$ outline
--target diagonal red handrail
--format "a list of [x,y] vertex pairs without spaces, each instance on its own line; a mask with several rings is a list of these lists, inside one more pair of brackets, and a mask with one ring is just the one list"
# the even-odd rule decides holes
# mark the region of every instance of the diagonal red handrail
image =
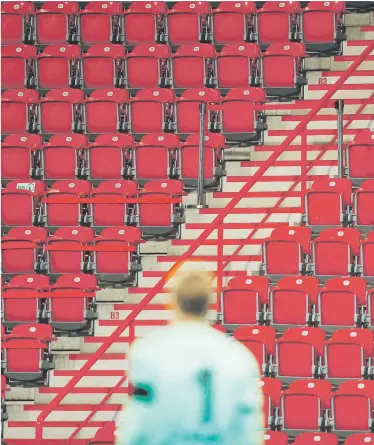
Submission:
[[290,134],[279,146],[273,153],[268,160],[253,176],[230,201],[214,219],[211,224],[206,228],[190,246],[189,248],[171,268],[168,275],[163,276],[138,305],[137,309],[132,311],[118,326],[110,336],[104,341],[100,347],[82,367],[79,373],[75,375],[38,416],[36,426],[36,440],[42,440],[44,422],[47,417],[75,386],[92,366],[104,353],[138,315],[144,308],[162,289],[171,276],[179,270],[182,265],[221,223],[227,215],[239,202],[279,156],[285,149],[306,127],[308,123],[341,86],[350,75],[374,49],[374,42],[362,52],[360,57],[353,63],[350,66],[334,85],[329,89],[321,99],[317,100],[315,105],[311,109],[301,120],[294,130]]

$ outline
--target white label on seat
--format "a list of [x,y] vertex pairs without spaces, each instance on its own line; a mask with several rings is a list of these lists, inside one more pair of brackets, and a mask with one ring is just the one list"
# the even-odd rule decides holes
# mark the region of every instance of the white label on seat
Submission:
[[351,332],[350,335],[352,337],[357,337],[357,332]]
[[25,230],[25,234],[28,235],[32,234],[31,233],[31,230]]
[[80,277],[74,277],[74,282],[80,282],[81,278],[80,280]]
[[289,230],[288,234],[290,235],[294,235],[295,234],[295,230]]
[[105,52],[109,52],[110,51],[110,47],[105,47],[104,50]]
[[58,4],[58,8],[60,9],[63,8],[64,5],[62,4]]
[[244,90],[243,94],[245,95],[249,95],[250,91],[248,90]]
[[112,141],[118,141],[118,137],[117,136],[113,136],[112,139]]
[[208,141],[209,140],[209,136],[204,136],[204,141]]
[[329,186],[333,186],[332,187],[336,185],[337,184],[333,181],[332,180],[329,184]]
[[235,8],[239,8],[241,5],[241,3],[236,3],[235,6]]
[[66,137],[66,141],[69,142],[73,141],[72,140],[72,137]]
[[297,279],[296,282],[296,284],[299,284],[297,285],[302,284],[303,280],[301,279]]
[[259,381],[258,384],[258,386],[263,387],[265,383],[263,381]]
[[21,137],[20,141],[21,140],[23,142],[27,141],[27,137]]
[[107,96],[111,97],[112,95],[113,97],[113,93],[114,92],[111,91],[107,92]]
[[29,330],[29,332],[33,332],[32,333],[36,332],[36,328],[35,327],[31,327]]
[[35,190],[35,183],[17,183],[16,189],[19,190],[26,190],[32,192],[36,191]]
[[60,50],[60,52],[65,52],[66,50],[66,48],[65,47],[61,47]]
[[359,383],[357,386],[358,389],[362,389],[366,387],[365,386],[363,383]]
[[28,277],[30,278],[27,278],[27,282],[30,283],[34,281],[32,277]]
[[365,437],[364,440],[364,442],[369,443],[367,442],[371,442],[371,437]]
[[279,7],[283,8],[284,6],[285,8],[285,3],[281,2],[283,3],[279,3]]
[[252,284],[253,280],[252,282],[252,279],[247,279],[246,282],[246,284]]
[[239,51],[243,51],[244,50],[244,46],[239,46],[238,49]]
[[196,5],[193,3],[192,2],[189,6],[189,8],[194,9]]
[[164,139],[164,137],[163,136],[159,136],[158,139],[158,141],[163,141]]
[[21,47],[17,47],[16,50],[16,52],[19,52],[17,53],[22,52],[22,48]]
[[19,97],[23,97],[23,92],[18,92],[17,96]]
[[257,335],[259,332],[259,330],[257,329],[253,329],[252,332],[253,334]]
[[155,51],[155,47],[153,46],[149,48],[149,50],[150,52],[154,52]]
[[121,186],[121,183],[116,183],[115,186],[115,188],[121,188],[122,184]]
[[102,9],[105,9],[109,6],[107,4],[103,4],[102,7]]
[[314,383],[310,382],[311,383],[308,383],[307,387],[310,388],[314,388]]
[[343,285],[346,286],[347,286],[351,283],[350,282],[349,280],[345,280],[344,282],[343,280]]
[[284,50],[288,51],[290,48],[290,46],[289,45],[285,45],[284,48]]
[[14,5],[14,9],[19,9],[20,5],[19,4],[15,4],[17,5]]
[[197,46],[195,47],[194,47],[193,51],[198,52],[200,48]]
[[157,97],[159,94],[159,92],[158,91],[154,91],[153,94],[153,96]]
[[330,2],[324,2],[324,6],[328,7],[329,5],[330,7]]
[[319,442],[321,439],[321,437],[319,436],[315,436],[314,439],[314,441]]
[[162,188],[166,188],[167,187],[167,183],[162,183],[161,186]]
[[126,232],[122,229],[118,231],[118,234],[122,235]]
[[62,96],[66,97],[70,94],[68,92],[64,92],[63,91]]
[[75,183],[69,183],[69,188],[74,188],[75,187]]
[[205,94],[205,92],[204,91],[200,91],[199,94],[199,96],[204,96]]
[[344,232],[342,231],[340,231],[336,234],[341,237],[342,236],[344,235]]
[[72,230],[72,235],[77,235],[78,234],[78,230],[74,229],[76,230]]
[[150,9],[151,8],[151,4],[146,4],[145,7],[146,9]]
[[308,336],[308,331],[302,331],[302,335],[304,336]]

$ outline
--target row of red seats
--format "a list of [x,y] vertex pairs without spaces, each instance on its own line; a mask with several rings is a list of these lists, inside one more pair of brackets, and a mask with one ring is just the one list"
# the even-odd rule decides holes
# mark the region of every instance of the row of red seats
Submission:
[[6,187],[2,191],[2,225],[7,226],[44,226],[51,227],[74,226],[79,225],[101,227],[120,226],[126,224],[137,224],[145,236],[164,236],[174,234],[179,225],[184,222],[184,214],[182,202],[183,190],[183,183],[176,180],[156,181],[150,181],[145,184],[143,189],[139,190],[137,182],[124,180],[114,181],[103,181],[93,189],[89,181],[81,180],[55,181],[48,190],[43,181],[26,182],[12,181],[7,183]]
[[130,98],[128,91],[123,89],[95,90],[85,100],[83,91],[75,89],[58,90],[50,90],[44,98],[40,99],[37,91],[28,89],[24,90],[7,90],[2,95],[2,113],[1,122],[3,134],[26,133],[56,134],[63,133],[68,134],[72,132],[92,134],[114,133],[118,131],[132,133],[139,136],[144,134],[157,133],[164,131],[185,134],[200,133],[200,103],[208,104],[206,128],[215,131],[222,131],[228,140],[258,142],[262,141],[263,131],[267,128],[264,115],[257,105],[263,103],[265,96],[264,89],[249,87],[245,89],[232,89],[222,99],[219,90],[211,89],[193,89],[184,91],[181,97],[176,99],[173,91],[166,89],[149,89],[139,90],[135,97]]
[[305,196],[305,205],[306,213],[303,217],[303,221],[314,230],[327,227],[354,226],[359,229],[370,229],[374,227],[374,179],[370,179],[362,182],[361,186],[352,193],[352,184],[351,180],[342,178],[334,178],[322,177],[314,182],[310,189],[307,190]]
[[261,270],[264,274],[279,277],[286,275],[307,275],[311,274],[323,279],[335,276],[360,275],[370,281],[374,280],[374,231],[369,232],[361,241],[361,232],[355,228],[330,228],[322,230],[317,238],[312,240],[312,231],[306,227],[276,227],[263,244]]
[[345,29],[343,24],[344,2],[310,2],[302,9],[299,2],[265,2],[261,8],[257,10],[255,2],[223,2],[213,11],[209,2],[177,2],[169,11],[165,2],[133,2],[125,12],[120,2],[89,2],[82,11],[76,2],[64,1],[59,3],[46,1],[41,8],[35,11],[32,3],[5,2],[2,6],[3,19],[2,41],[7,44],[25,41],[42,45],[68,42],[86,45],[112,42],[116,43],[123,42],[127,45],[135,45],[140,43],[165,42],[174,45],[202,42],[212,42],[216,44],[239,43],[246,41],[256,41],[264,48],[273,43],[295,40],[304,41],[309,52],[335,52],[339,50],[341,41],[346,40]]
[[254,355],[258,361],[263,375],[267,376],[278,377],[287,381],[291,378],[326,378],[334,380],[339,380],[358,378],[372,379],[374,374],[373,360],[374,356],[374,334],[372,330],[368,329],[351,328],[339,329],[334,332],[329,340],[326,340],[325,332],[320,328],[313,327],[293,328],[288,328],[280,338],[276,338],[275,328],[270,326],[240,326],[234,332],[234,338],[247,347]]
[[[264,410],[266,426],[273,429],[281,429],[291,433],[306,431],[331,431],[344,436],[353,432],[372,432],[374,421],[374,382],[370,380],[354,380],[343,382],[334,392],[329,381],[311,379],[295,381],[291,383],[288,389],[282,391],[280,380],[264,378],[260,383],[265,396],[265,403]],[[329,445],[338,443],[337,439],[333,434],[329,435],[331,439],[322,440],[321,433],[310,433],[309,440],[297,439],[295,443],[309,445],[314,441]],[[361,438],[369,438],[373,436],[369,434],[359,438],[358,443],[366,443],[370,441],[359,442]],[[345,443],[356,443],[354,439]],[[321,440],[315,439],[320,436]]]
[[139,244],[143,242],[140,228],[125,226],[104,229],[101,234],[96,236],[93,229],[86,227],[60,228],[55,231],[54,235],[48,235],[48,231],[42,227],[15,228],[11,229],[6,236],[2,238],[2,271],[5,276],[21,274],[46,273],[54,277],[64,274],[80,274],[81,272],[96,275],[101,283],[125,283],[129,285],[136,283],[137,272],[141,270],[141,261],[138,251]]
[[[316,442],[320,445],[338,445],[339,441],[339,437],[333,433],[321,432],[305,432],[298,435],[293,442],[293,445],[310,445]],[[288,445],[288,441],[289,439],[286,432],[282,431],[266,431],[264,434],[264,440],[266,445]],[[357,434],[352,434],[345,439],[344,445],[366,445],[369,443],[374,441],[374,433],[355,433]],[[111,445],[110,441],[107,445]]]
[[[141,184],[154,179],[180,179],[186,187],[196,187],[198,178],[199,135],[190,135],[183,144],[177,135],[164,133],[144,135],[139,143],[135,144],[131,135],[125,134],[107,134],[98,136],[90,145],[85,135],[76,134],[52,136],[47,143],[43,144],[41,136],[32,134],[8,135],[4,140],[2,147],[2,180],[21,180],[42,179],[46,180],[67,179],[74,180],[87,178],[93,180],[126,178],[135,180]],[[204,138],[204,187],[211,187],[219,184],[219,178],[225,174],[222,152],[226,146],[224,136],[216,133],[207,133]],[[106,183],[107,192],[110,192],[109,183]]]
[[258,44],[245,43],[241,45],[227,45],[217,55],[213,46],[208,44],[186,45],[180,47],[173,55],[166,45],[141,45],[134,48],[132,52],[125,56],[125,48],[120,45],[97,45],[90,47],[83,56],[79,47],[72,45],[54,45],[44,48],[43,52],[37,55],[36,47],[24,45],[9,45],[2,48],[2,85],[4,89],[31,87],[42,89],[50,89],[74,87],[92,89],[120,87],[133,88],[147,88],[170,87],[180,89],[213,87],[226,88],[246,88],[250,85],[264,87],[268,97],[298,95],[301,86],[307,83],[303,70],[303,59],[306,55],[304,46],[298,43],[276,44],[270,46],[262,56]]
[[319,326],[327,330],[333,330],[339,327],[374,327],[374,288],[367,288],[367,282],[361,277],[330,278],[322,287],[316,277],[306,276],[282,277],[277,284],[271,287],[268,278],[259,276],[234,277],[223,290],[221,296],[221,312],[218,319],[228,328],[234,328],[241,325],[266,324],[270,322],[272,326],[281,329],[288,326]]
[[5,328],[10,329],[19,324],[33,324],[45,322],[52,326],[55,332],[72,333],[77,333],[84,336],[93,334],[93,321],[98,318],[95,300],[95,292],[100,289],[97,285],[96,276],[86,274],[64,275],[58,277],[55,283],[51,285],[49,276],[38,274],[26,274],[13,276],[7,284],[2,285],[2,323]]

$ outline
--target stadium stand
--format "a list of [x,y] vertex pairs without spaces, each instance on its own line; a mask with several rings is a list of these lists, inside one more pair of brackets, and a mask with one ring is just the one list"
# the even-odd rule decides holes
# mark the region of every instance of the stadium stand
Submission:
[[[365,445],[374,441],[374,137],[374,14],[367,2],[149,2],[28,2],[6,1],[1,3],[2,27],[2,155],[2,374],[1,378],[2,442],[8,445],[115,445],[115,416],[128,395],[127,354],[133,340],[167,323],[171,315],[166,307],[173,282],[170,270],[202,269],[213,273],[216,294],[214,327],[244,344],[257,357],[262,375],[260,384],[265,396],[264,442],[268,445],[344,445]],[[204,193],[204,204],[196,206],[199,182]],[[203,175],[199,174],[199,154],[204,151]]]

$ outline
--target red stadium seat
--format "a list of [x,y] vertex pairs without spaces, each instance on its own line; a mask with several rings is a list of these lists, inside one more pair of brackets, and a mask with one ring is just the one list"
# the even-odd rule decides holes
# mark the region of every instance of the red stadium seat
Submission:
[[69,179],[76,179],[81,177],[85,177],[87,173],[86,154],[87,139],[85,135],[79,134],[66,134],[62,135],[55,135],[51,137],[47,143],[40,147],[41,149],[36,152],[40,155],[39,161],[40,171],[45,180]]
[[213,38],[215,44],[241,43],[247,41],[252,41],[254,38],[255,24],[256,4],[252,1],[234,2],[228,1],[224,1],[219,4],[217,8],[213,10]]
[[132,148],[133,144],[133,139],[131,135],[123,134],[102,134],[95,139],[95,143],[91,144],[88,148],[88,152],[89,156],[88,160],[89,172],[90,178],[94,180],[105,179],[120,179],[126,177],[128,174],[128,165],[127,154],[128,150]]
[[355,277],[347,277],[345,278],[332,278],[327,281],[324,288],[320,290],[318,297],[319,325],[327,330],[345,326],[348,327],[354,327],[362,324],[362,308],[366,306],[366,281],[361,278]]
[[354,195],[354,205],[355,223],[355,227],[362,230],[369,229],[374,227],[374,214],[373,210],[374,206],[374,179],[364,181],[359,189],[355,190]]
[[283,391],[281,398],[281,404],[282,428],[287,431],[291,430],[300,431],[314,431],[327,426],[324,417],[324,411],[330,409],[330,401],[331,385],[328,381],[311,379],[292,382],[287,390]]
[[[345,28],[343,24],[343,15],[345,11],[345,2],[341,1],[329,2],[310,1],[306,7],[302,9],[301,22],[301,29],[302,39],[308,52],[326,53],[339,53],[341,42],[347,39],[345,32]],[[317,33],[317,27],[319,30]]]
[[374,179],[374,140],[372,136],[372,132],[368,129],[362,131],[356,135],[353,141],[348,143],[345,148],[345,163],[348,177],[351,179],[354,184],[359,185],[365,179]]
[[260,67],[259,63],[261,55],[259,46],[254,43],[235,43],[223,47],[217,58],[217,84],[219,88],[248,88],[248,85],[255,85],[260,75]]
[[173,91],[165,89],[156,89],[149,89],[139,90],[135,98],[132,98],[130,104],[130,116],[129,129],[131,133],[138,134],[158,133],[166,130],[170,130],[172,126],[172,112],[171,108],[174,101],[174,95]]
[[287,42],[291,39],[297,39],[299,31],[299,24],[300,2],[288,2],[268,1],[263,4],[261,9],[257,10],[257,38],[262,50],[266,50],[270,44]]
[[81,55],[80,47],[76,45],[53,45],[45,47],[42,53],[38,55],[37,60],[36,86],[40,89],[44,89],[65,88],[79,86],[79,68],[78,61]]
[[85,6],[84,10],[79,12],[80,18],[80,43],[83,45],[91,45],[111,43],[121,43],[123,40],[123,34],[124,30],[123,25],[123,15],[122,4],[119,2],[112,2],[92,1]]
[[270,294],[270,302],[271,324],[283,326],[294,325],[299,325],[304,326],[314,322],[314,317],[317,300],[317,295],[319,286],[319,282],[317,278],[308,276],[298,276],[294,277],[285,277],[280,279],[277,286],[273,287]]
[[[48,276],[37,274],[27,274],[25,275],[18,275],[11,278],[8,285],[3,286],[2,290],[3,294],[2,303],[2,323],[9,329],[13,328],[15,325],[27,323],[37,323],[44,318],[43,312],[44,306],[42,302],[43,292],[49,291],[50,282]],[[35,292],[39,292],[40,298],[20,298],[20,294],[25,297],[35,294]]]
[[167,19],[168,41],[170,45],[178,45],[191,44],[199,42],[205,42],[209,40],[210,32],[210,26],[209,15],[211,11],[211,7],[209,3],[204,1],[198,2],[176,2],[172,9],[167,12]]
[[374,282],[374,231],[368,232],[367,238],[362,241],[360,247],[360,254],[361,268],[362,276],[371,282]]
[[83,87],[89,89],[110,88],[123,86],[125,82],[125,67],[124,63],[125,53],[125,48],[121,45],[100,44],[92,46],[89,48],[82,58],[83,78]]
[[40,209],[38,200],[45,190],[45,184],[41,181],[36,181],[31,181],[26,182],[10,181],[2,191],[2,214],[1,218],[3,226],[31,226],[39,222]]
[[31,16],[34,10],[34,5],[31,1],[23,2],[8,1],[1,3],[1,17],[2,21],[1,32],[1,37],[2,45],[17,44],[30,41],[31,36],[30,34],[31,30]]
[[1,126],[3,135],[9,134],[31,132],[35,130],[31,122],[33,116],[34,107],[31,105],[38,101],[39,96],[37,91],[28,89],[24,89],[22,90],[7,90],[2,93],[1,102],[2,100],[1,109]]
[[150,44],[155,42],[160,43],[165,42],[166,32],[164,20],[164,15],[167,10],[166,3],[160,1],[148,2],[133,2],[124,13],[125,45],[136,45],[146,43]]
[[271,236],[264,241],[262,252],[263,263],[261,267],[265,274],[278,276],[287,275],[297,275],[305,271],[306,266],[306,255],[310,255],[311,251],[310,249],[312,233],[307,227],[277,227],[272,231]]
[[115,445],[115,439],[116,441],[115,432],[116,429],[115,426],[112,422],[107,422],[104,426],[98,429],[96,433],[94,438],[88,442],[87,441],[87,445]]
[[34,74],[32,70],[32,61],[36,56],[36,47],[28,45],[17,44],[2,46],[1,84],[3,89],[11,89],[24,88],[32,85],[32,79]]
[[323,228],[327,226],[338,226],[346,225],[348,221],[348,212],[347,207],[352,205],[352,184],[349,179],[324,177],[315,181],[310,189],[305,193],[305,206],[306,210],[305,221],[308,226],[313,226],[314,229],[319,228]]
[[4,275],[27,274],[32,274],[36,271],[41,272],[41,261],[43,244],[48,235],[45,229],[40,227],[17,227],[9,230],[8,235],[2,238],[2,271]]
[[268,304],[269,300],[269,282],[267,278],[259,276],[251,276],[247,277],[236,277],[230,280],[225,289],[223,289],[221,296],[222,324],[234,326],[250,324],[254,325],[263,320],[262,306]]
[[48,1],[43,4],[41,9],[37,10],[35,18],[35,27],[33,39],[40,45],[44,45],[70,43],[76,43],[78,39],[79,29],[76,17],[79,7],[77,3],[73,1],[64,1],[60,2]]
[[215,86],[216,82],[215,63],[215,50],[213,45],[207,44],[191,44],[180,46],[172,57],[172,73],[173,87],[186,89],[189,88],[202,88],[211,86]]
[[171,54],[168,46],[159,44],[143,44],[135,47],[131,53],[126,56],[126,82],[128,88],[148,88],[167,87],[170,83],[170,68],[169,59]]
[[137,206],[137,222],[142,231],[144,236],[151,237],[161,237],[174,235],[179,232],[180,224],[184,222],[184,218],[183,205],[176,203],[163,203],[162,199],[177,199],[184,195],[182,182],[175,180],[154,180],[146,183],[144,187],[139,193],[139,198],[159,200],[161,202],[150,203],[140,202]]
[[287,445],[288,443],[288,436],[285,432],[281,431],[274,431],[268,430],[270,431],[265,431],[264,436],[264,441],[265,445]]
[[[123,203],[92,203],[90,206],[90,212],[92,219],[92,223],[94,227],[122,226],[129,223],[131,214],[129,208],[134,206]],[[105,201],[107,199],[117,198],[122,199],[126,197],[130,198],[137,195],[137,185],[134,181],[120,180],[108,180],[100,183],[97,187],[92,190],[91,197],[96,199]]]
[[264,423],[265,428],[270,428],[274,426],[275,420],[275,409],[280,407],[280,399],[282,388],[282,384],[280,380],[264,377],[262,377],[258,384],[262,391],[264,396],[264,402],[263,406],[264,418],[265,422]]
[[47,239],[47,244],[45,247],[45,269],[47,273],[57,275],[70,273],[77,274],[84,272],[90,272],[92,264],[90,252],[85,251],[84,248],[90,244],[94,237],[94,230],[87,227],[63,227],[57,229],[54,234]]
[[241,326],[234,331],[234,338],[239,341],[251,351],[259,363],[262,375],[268,375],[272,373],[272,369],[271,364],[274,353],[275,340],[276,332],[274,328],[269,326]]
[[264,89],[247,87],[248,88],[231,89],[222,100],[222,130],[228,140],[238,142],[252,142],[254,143],[262,141],[263,131],[267,129],[264,119],[263,114],[256,109],[256,105],[263,103],[265,99]]
[[337,435],[331,433],[325,432],[305,432],[295,437],[294,445],[309,445],[313,444],[317,442],[321,445],[338,445],[339,439]]
[[370,380],[354,380],[348,381],[341,384],[338,390],[332,393],[332,427],[333,431],[344,432],[347,434],[354,432],[368,432],[372,429],[374,422],[373,414],[374,404],[374,382]]
[[16,179],[29,181],[31,177],[36,177],[37,173],[34,156],[34,150],[39,148],[42,144],[42,139],[40,135],[30,134],[16,134],[6,136],[2,145],[1,151],[2,177],[7,180]]
[[310,378],[318,376],[325,340],[325,334],[322,329],[305,327],[306,328],[290,328],[285,331],[282,338],[277,340],[275,349],[276,353],[277,375],[283,378]]
[[134,178],[141,184],[154,179],[160,179],[164,180],[177,175],[177,155],[180,144],[178,135],[163,133],[144,135],[139,143],[135,145],[132,155],[133,174]]
[[51,90],[39,101],[40,117],[40,132],[43,134],[69,134],[73,131],[78,131],[77,122],[80,102],[82,102],[84,98],[84,92],[76,89],[67,88],[65,89],[59,89]]
[[318,237],[312,243],[312,250],[315,275],[322,277],[339,276],[345,276],[355,272],[355,256],[359,256],[360,231],[354,228],[346,228],[336,229],[330,228],[322,231]]
[[[199,108],[201,103],[212,104],[219,104],[221,98],[219,90],[204,88],[202,89],[192,89],[184,91],[176,103],[176,118],[177,132],[181,134],[186,134],[199,133],[200,129],[200,113]],[[206,123],[206,131],[209,127],[209,121],[210,119],[207,112]]]
[[[225,175],[222,151],[225,147],[225,139],[223,135],[215,133],[209,133],[204,136],[204,188],[215,187],[220,184],[220,178]],[[180,146],[180,157],[179,161],[180,173],[180,177],[186,188],[196,188],[198,183],[199,148],[200,136],[198,134],[188,136],[185,143]]]
[[108,90],[104,89],[96,90],[91,93],[90,97],[86,99],[85,107],[86,131],[90,134],[111,133],[115,133],[123,117],[126,104],[129,98],[127,90],[114,88]]
[[359,433],[357,434],[353,434],[347,437],[345,441],[344,445],[366,445],[370,443],[374,442],[374,433]]
[[284,97],[289,99],[298,98],[301,94],[302,86],[307,84],[307,80],[303,74],[303,60],[306,56],[304,44],[298,43],[277,43],[269,46],[267,50],[262,56],[262,83],[268,97]]
[[350,379],[371,378],[373,374],[374,344],[374,339],[373,332],[367,329],[341,329],[334,332],[330,340],[326,341],[325,352],[326,377],[330,379]]

